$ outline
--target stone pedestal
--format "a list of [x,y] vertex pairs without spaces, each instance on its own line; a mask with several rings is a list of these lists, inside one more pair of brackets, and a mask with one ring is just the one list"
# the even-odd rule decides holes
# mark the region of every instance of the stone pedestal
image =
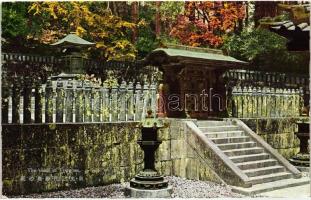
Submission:
[[294,165],[301,171],[309,171],[310,164],[310,160],[309,147],[310,149],[309,143],[308,145],[310,139],[309,132],[309,123],[298,123],[298,132],[295,133],[295,134],[298,138],[300,141],[300,152],[292,158],[291,157],[290,162]]
[[155,152],[161,143],[162,142],[157,140],[157,132],[160,127],[164,127],[161,121],[153,118],[146,118],[143,122],[141,126],[142,134],[142,139],[137,142],[144,151],[144,169],[138,174],[130,181],[130,186],[126,188],[126,192],[125,193],[131,197],[137,198],[141,197],[148,198],[167,198],[171,196],[172,191],[172,187],[168,187],[168,181],[156,171],[155,166]]
[[166,187],[168,188],[158,189],[149,190],[145,189],[138,189],[130,187],[126,188],[126,192],[130,197],[137,198],[170,198],[171,196],[172,191],[172,187],[170,186]]

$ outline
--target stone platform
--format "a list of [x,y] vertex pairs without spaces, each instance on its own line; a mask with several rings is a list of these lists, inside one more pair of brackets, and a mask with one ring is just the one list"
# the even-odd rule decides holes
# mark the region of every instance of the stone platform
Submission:
[[172,186],[168,186],[167,188],[159,189],[140,189],[129,187],[126,188],[126,193],[125,191],[126,196],[129,196],[133,198],[170,198],[172,193]]

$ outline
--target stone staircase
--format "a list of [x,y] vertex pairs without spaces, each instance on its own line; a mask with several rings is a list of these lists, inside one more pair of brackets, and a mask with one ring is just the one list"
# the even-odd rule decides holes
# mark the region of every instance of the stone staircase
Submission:
[[263,140],[249,133],[245,128],[245,124],[241,126],[241,120],[238,124],[231,121],[197,121],[197,126],[205,136],[217,146],[220,151],[232,161],[234,165],[240,169],[243,174],[247,176],[251,187],[240,187],[232,186],[233,191],[249,195],[253,195],[259,193],[273,190],[287,187],[300,185],[309,183],[309,179],[307,177],[303,178],[299,178],[293,169],[294,167],[289,163],[280,155],[275,152],[271,153],[271,150]]

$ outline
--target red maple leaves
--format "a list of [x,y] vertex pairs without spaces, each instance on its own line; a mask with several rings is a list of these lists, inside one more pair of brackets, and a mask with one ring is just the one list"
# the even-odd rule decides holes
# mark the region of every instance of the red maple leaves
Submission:
[[223,36],[226,34],[235,30],[240,22],[245,16],[245,5],[241,2],[185,2],[185,10],[184,14],[179,16],[174,27],[171,29],[170,35],[178,38],[181,43],[186,45],[195,46],[201,46],[216,47],[220,46],[223,42]]

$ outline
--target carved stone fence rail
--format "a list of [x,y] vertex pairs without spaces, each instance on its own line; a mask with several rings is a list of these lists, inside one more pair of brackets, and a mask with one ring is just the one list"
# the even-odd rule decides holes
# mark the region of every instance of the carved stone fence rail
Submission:
[[152,110],[154,114],[156,111],[157,89],[155,84],[143,85],[123,82],[120,85],[111,87],[106,86],[98,86],[89,81],[53,81],[49,80],[46,84],[42,85],[29,86],[25,83],[17,85],[15,84],[10,87],[2,87],[2,123],[43,123],[98,122],[131,121],[136,121],[144,118],[148,110]]
[[239,84],[245,86],[262,86],[260,87],[267,86],[271,87],[290,88],[297,88],[301,87],[306,90],[309,90],[309,76],[307,75],[295,74],[288,73],[264,72],[260,71],[242,70],[229,70],[224,74],[224,78],[227,79],[227,82],[231,82],[235,85]]
[[31,55],[16,53],[4,53],[4,51],[1,55],[2,64],[3,63],[5,63],[7,61],[12,61],[21,62],[25,61],[32,62],[49,63],[60,63],[61,61],[62,60],[58,58],[53,56],[47,56],[35,55]]
[[228,97],[228,109],[230,117],[244,118],[267,117],[293,117],[300,116],[301,110],[303,106],[303,93],[302,89],[288,89],[269,87],[246,87],[234,86],[231,93]]

